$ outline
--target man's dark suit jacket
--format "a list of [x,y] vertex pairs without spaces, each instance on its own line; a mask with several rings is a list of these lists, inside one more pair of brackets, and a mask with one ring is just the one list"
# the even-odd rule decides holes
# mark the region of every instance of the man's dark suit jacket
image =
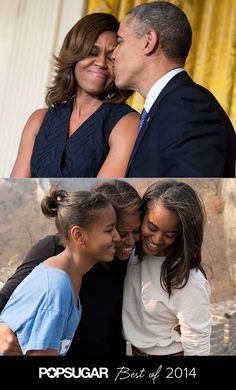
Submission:
[[171,79],[163,89],[153,105],[137,138],[126,172],[126,177],[235,177],[236,141],[235,131],[228,117],[213,95],[205,88],[193,82],[186,72],[181,72]]

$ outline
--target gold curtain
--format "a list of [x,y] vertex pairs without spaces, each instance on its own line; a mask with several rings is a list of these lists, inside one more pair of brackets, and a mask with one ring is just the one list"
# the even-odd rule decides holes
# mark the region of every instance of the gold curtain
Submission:
[[[187,15],[191,24],[193,32],[193,43],[186,64],[186,69],[194,81],[208,88],[216,97],[230,117],[236,128],[236,79],[235,75],[236,69],[236,0],[169,0],[173,3],[180,7]],[[127,11],[135,6],[145,2],[141,0],[89,0],[87,13],[96,12],[106,12],[114,14],[120,21],[124,17]],[[128,102],[140,112],[143,104],[143,98],[139,95],[136,92]]]

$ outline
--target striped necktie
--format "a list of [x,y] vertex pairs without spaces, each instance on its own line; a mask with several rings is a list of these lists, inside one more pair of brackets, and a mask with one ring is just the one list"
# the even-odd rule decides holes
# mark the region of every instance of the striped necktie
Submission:
[[146,112],[145,108],[143,108],[140,118],[138,130],[138,134],[139,133],[144,123],[147,116],[147,112]]

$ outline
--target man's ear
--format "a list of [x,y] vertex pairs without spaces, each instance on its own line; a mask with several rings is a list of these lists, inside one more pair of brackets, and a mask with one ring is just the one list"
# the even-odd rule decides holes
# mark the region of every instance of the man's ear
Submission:
[[152,29],[151,29],[147,31],[145,35],[146,39],[146,41],[144,51],[145,55],[148,55],[146,56],[153,54],[157,49],[159,45],[159,40],[158,35],[156,31]]
[[81,227],[77,226],[73,226],[70,230],[71,240],[72,238],[73,242],[78,243],[76,244],[84,245],[85,242],[84,239],[83,229]]

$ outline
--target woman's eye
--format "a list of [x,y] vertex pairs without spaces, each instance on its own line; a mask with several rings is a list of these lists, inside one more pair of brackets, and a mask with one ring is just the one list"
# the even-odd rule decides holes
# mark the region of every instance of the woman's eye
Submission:
[[168,233],[170,234],[166,234],[166,237],[170,239],[175,238],[177,234],[178,233]]
[[149,230],[153,232],[157,231],[157,229],[153,227],[149,226]]

